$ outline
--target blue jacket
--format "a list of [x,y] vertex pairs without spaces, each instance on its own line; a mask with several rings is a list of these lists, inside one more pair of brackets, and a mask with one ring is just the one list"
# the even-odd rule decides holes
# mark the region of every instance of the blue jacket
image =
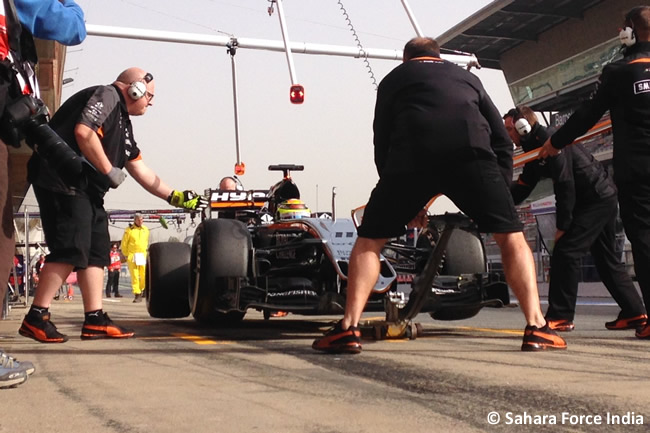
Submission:
[[55,0],[14,0],[15,7],[20,21],[35,37],[48,40],[55,40],[65,45],[78,45],[86,38],[86,32],[84,14],[80,6],[76,4],[73,0],[62,0],[62,2]]

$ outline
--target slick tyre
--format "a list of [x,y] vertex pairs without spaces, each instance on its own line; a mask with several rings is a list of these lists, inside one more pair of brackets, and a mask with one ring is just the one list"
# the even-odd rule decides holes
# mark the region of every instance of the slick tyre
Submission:
[[184,243],[176,242],[162,242],[152,244],[149,248],[146,271],[146,303],[148,312],[152,317],[161,318],[181,318],[189,315],[190,309],[188,297],[188,289],[190,277],[190,246]]
[[442,270],[442,274],[447,275],[455,275],[481,273],[486,272],[486,261],[484,249],[482,241],[478,234],[461,229],[457,229],[453,231],[446,250],[444,265]]
[[204,324],[226,324],[235,323],[243,319],[245,312],[238,311],[239,287],[240,279],[246,278],[248,274],[250,253],[252,248],[252,243],[250,235],[245,225],[240,221],[228,219],[217,219],[203,221],[196,230],[192,244],[190,289],[189,293],[191,313],[195,320]]

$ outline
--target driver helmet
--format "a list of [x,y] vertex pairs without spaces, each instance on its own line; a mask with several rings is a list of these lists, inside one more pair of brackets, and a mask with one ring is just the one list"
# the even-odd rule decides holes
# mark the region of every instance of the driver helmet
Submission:
[[299,219],[304,218],[309,218],[311,215],[310,209],[306,205],[304,202],[298,199],[290,199],[280,203],[277,208],[276,215],[279,220]]

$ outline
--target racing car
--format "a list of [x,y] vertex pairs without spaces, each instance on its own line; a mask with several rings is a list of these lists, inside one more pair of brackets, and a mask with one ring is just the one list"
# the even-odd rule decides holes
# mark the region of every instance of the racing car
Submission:
[[[210,204],[192,238],[186,242],[162,242],[151,244],[148,256],[146,301],[149,314],[157,318],[181,318],[191,314],[197,322],[211,324],[225,324],[241,321],[249,308],[262,311],[265,318],[278,311],[307,315],[341,314],[344,310],[350,254],[356,238],[356,227],[363,215],[358,208],[350,219],[314,217],[300,198],[300,191],[291,178],[291,172],[304,170],[302,165],[269,165],[269,170],[283,172],[282,179],[267,190],[206,190]],[[463,319],[475,315],[485,306],[501,306],[509,302],[507,286],[499,275],[486,272],[486,260],[483,242],[470,220],[461,213],[430,218],[429,227],[388,243],[380,259],[380,274],[366,306],[366,311],[385,311],[388,317],[410,317],[422,311],[439,320]],[[420,295],[421,302],[414,306],[411,283],[424,269],[444,230],[452,222],[455,229],[445,239],[444,255],[437,261],[434,279]]]

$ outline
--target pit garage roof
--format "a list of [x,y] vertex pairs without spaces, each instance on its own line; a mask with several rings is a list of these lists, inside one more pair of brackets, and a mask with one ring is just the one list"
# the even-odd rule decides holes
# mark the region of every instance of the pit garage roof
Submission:
[[494,69],[501,69],[499,60],[502,53],[506,52],[526,41],[536,41],[540,34],[554,27],[571,18],[583,18],[584,11],[605,0],[495,0],[462,22],[436,38],[442,48],[472,53],[476,55],[481,66]]

